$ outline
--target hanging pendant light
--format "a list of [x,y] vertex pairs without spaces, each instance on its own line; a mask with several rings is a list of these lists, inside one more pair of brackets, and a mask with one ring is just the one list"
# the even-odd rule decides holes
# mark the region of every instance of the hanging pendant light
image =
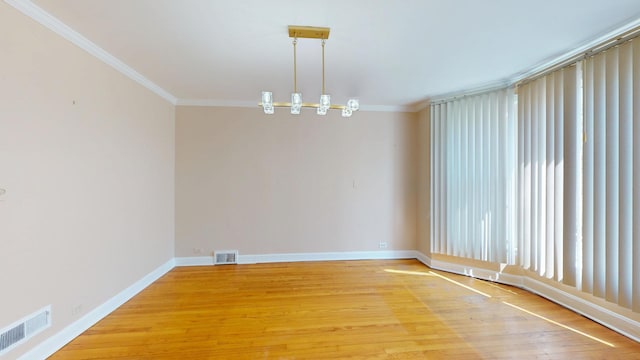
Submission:
[[297,37],[294,37],[293,43],[294,53],[294,91],[291,95],[291,114],[300,114],[302,106],[302,94],[297,91],[297,59],[296,55]]
[[[347,105],[332,105],[330,95],[325,93],[325,45],[328,38],[330,29],[323,27],[293,26],[291,24],[288,28],[290,37],[293,38],[294,66],[294,90],[291,96],[291,101],[287,103],[273,102],[273,93],[266,91],[262,91],[262,102],[258,105],[262,107],[265,114],[274,114],[276,107],[289,107],[291,114],[295,115],[300,114],[302,108],[316,108],[317,115],[326,115],[328,111],[332,109],[341,110],[343,117],[350,117],[354,111],[359,111],[359,100],[354,98],[348,100]],[[320,100],[319,104],[307,103],[303,103],[302,98],[302,94],[298,92],[297,85],[297,42],[298,38],[321,39],[322,51],[322,86]]]

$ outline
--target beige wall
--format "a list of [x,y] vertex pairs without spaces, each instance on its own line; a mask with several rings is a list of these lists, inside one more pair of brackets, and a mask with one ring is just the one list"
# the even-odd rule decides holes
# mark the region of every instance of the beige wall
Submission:
[[174,106],[150,92],[4,3],[0,2],[0,158],[0,187],[8,190],[0,200],[0,263],[1,285],[0,329],[48,304],[52,305],[53,326],[33,340],[9,353],[7,358],[14,358],[41,340],[59,331],[172,258],[174,252]]
[[431,221],[430,216],[430,189],[431,183],[430,160],[430,107],[428,106],[417,114],[419,123],[418,134],[419,132],[418,161],[418,215],[417,213],[418,233],[417,250],[428,256],[431,256],[430,237],[430,225]]
[[237,249],[243,254],[303,253],[314,252],[368,251],[379,250],[379,242],[388,242],[388,250],[416,249],[418,192],[418,117],[416,113],[359,112],[349,119],[342,118],[338,112],[321,118],[308,109],[299,116],[292,116],[284,109],[277,109],[275,115],[267,116],[258,108],[178,107],[176,113],[176,257],[208,255],[215,249]]
[[258,108],[176,107],[0,1],[0,99],[0,187],[8,190],[0,199],[0,271],[3,281],[0,329],[50,303],[53,311],[53,327],[6,355],[13,359],[44,339],[60,331],[175,256],[206,256],[216,249],[238,249],[244,254],[374,251],[385,241],[389,250],[424,249],[424,199],[425,121],[423,113],[360,112],[345,120],[337,113],[321,118],[308,111],[296,118],[279,108],[274,116],[264,116]]

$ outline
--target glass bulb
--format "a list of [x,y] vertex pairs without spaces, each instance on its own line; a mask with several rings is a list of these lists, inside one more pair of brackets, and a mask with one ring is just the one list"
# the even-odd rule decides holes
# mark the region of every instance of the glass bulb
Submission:
[[301,93],[292,93],[291,98],[291,114],[300,114],[301,109],[302,105],[302,97]]
[[331,103],[330,99],[330,95],[326,94],[322,94],[320,100],[320,106],[325,108],[328,110],[330,107]]
[[303,104],[302,103],[302,97],[301,93],[292,93],[291,98],[291,100],[292,104],[299,105]]
[[272,106],[273,102],[272,92],[264,91],[262,93],[262,100],[263,106]]
[[273,100],[272,93],[272,92],[264,91],[262,93],[262,103],[263,109],[265,114],[274,114]]
[[321,106],[320,105],[317,109],[317,114],[320,115],[326,115],[327,111],[327,108],[325,108]]
[[342,117],[351,117],[352,114],[352,110],[350,108],[346,107],[342,109]]
[[347,108],[348,108],[352,111],[358,111],[359,109],[359,100],[357,99],[349,99],[347,103]]

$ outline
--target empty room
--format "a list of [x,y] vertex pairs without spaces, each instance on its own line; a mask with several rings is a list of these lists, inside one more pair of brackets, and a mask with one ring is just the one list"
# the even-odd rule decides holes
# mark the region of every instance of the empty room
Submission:
[[467,0],[334,1],[108,0],[2,0],[0,8],[0,359],[640,359],[640,3],[636,0],[477,1]]

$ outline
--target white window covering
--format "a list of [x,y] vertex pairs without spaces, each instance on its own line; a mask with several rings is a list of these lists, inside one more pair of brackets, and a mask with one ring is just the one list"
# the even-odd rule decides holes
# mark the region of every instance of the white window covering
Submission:
[[576,286],[576,249],[581,239],[580,196],[581,188],[579,181],[582,125],[581,118],[581,81],[578,75],[580,69],[579,65],[565,68],[520,86],[518,90],[518,124],[519,204],[518,241],[520,250],[519,259],[522,267],[536,272],[542,276]]
[[[431,105],[432,200],[432,252],[493,262],[516,264],[539,275],[565,284],[640,313],[640,39],[628,41],[557,71],[520,85],[516,102],[511,90],[502,90]],[[517,121],[513,110],[517,102]]]
[[432,202],[431,251],[436,253],[495,262],[514,264],[516,251],[516,194],[517,174],[516,170],[517,132],[514,114],[514,97],[512,89],[505,89],[497,91],[431,105]]
[[584,170],[584,242],[582,248],[582,290],[635,311],[640,311],[640,42],[633,40],[584,60],[584,75],[585,115]]

